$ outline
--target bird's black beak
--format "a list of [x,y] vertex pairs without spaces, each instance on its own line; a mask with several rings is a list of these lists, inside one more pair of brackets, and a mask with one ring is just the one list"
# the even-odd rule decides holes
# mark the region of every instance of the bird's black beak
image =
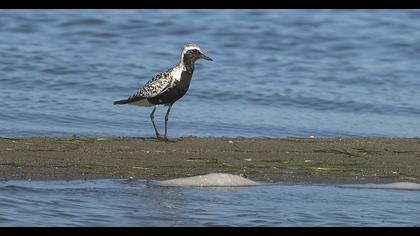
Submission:
[[211,58],[202,53],[201,52],[200,58],[211,61],[213,61]]

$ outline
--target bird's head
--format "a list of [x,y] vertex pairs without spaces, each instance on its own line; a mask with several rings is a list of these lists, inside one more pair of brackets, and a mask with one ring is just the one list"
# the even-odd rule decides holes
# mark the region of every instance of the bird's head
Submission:
[[189,62],[193,63],[199,59],[203,59],[207,60],[212,61],[212,59],[204,54],[199,46],[195,44],[186,44],[182,52],[181,59],[182,62]]

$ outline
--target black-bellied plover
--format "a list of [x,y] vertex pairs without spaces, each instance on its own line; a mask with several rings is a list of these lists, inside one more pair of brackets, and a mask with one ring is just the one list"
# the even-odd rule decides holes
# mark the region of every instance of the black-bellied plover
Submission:
[[154,114],[158,106],[162,104],[168,107],[165,117],[165,134],[163,139],[167,141],[167,126],[169,113],[173,104],[178,100],[185,95],[189,88],[194,69],[194,63],[199,59],[203,59],[212,61],[212,59],[204,54],[198,45],[194,44],[186,44],[183,49],[179,63],[175,67],[171,68],[164,72],[160,73],[147,82],[141,89],[127,99],[116,101],[113,104],[126,104],[142,106],[154,106],[154,107],[150,115],[157,139],[161,138],[154,120]]

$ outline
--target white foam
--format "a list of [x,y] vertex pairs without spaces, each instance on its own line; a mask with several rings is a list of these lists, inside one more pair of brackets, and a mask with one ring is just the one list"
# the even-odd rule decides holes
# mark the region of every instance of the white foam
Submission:
[[395,182],[397,183],[381,184],[356,184],[344,185],[342,186],[348,187],[367,188],[389,189],[396,189],[415,190],[420,190],[420,184],[409,182]]
[[159,182],[158,185],[163,186],[180,186],[191,187],[195,186],[206,187],[223,187],[246,186],[251,186],[260,185],[262,184],[242,177],[237,175],[228,174],[220,173],[211,173],[211,174],[195,176],[191,177],[173,179]]

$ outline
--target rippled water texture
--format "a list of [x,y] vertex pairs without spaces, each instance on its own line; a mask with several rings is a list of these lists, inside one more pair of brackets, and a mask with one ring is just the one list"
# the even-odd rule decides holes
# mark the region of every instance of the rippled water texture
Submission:
[[[176,64],[183,45],[189,42],[197,42],[214,61],[199,61],[189,92],[172,108],[170,120],[170,135],[174,137],[187,135],[206,136],[367,136],[406,137],[419,136],[420,118],[420,35],[420,10],[0,10],[0,136],[60,136],[73,134],[95,136],[141,136],[149,137],[154,135],[149,116],[151,109],[128,106],[113,106],[111,101],[128,97],[156,74]],[[162,129],[163,109],[159,109],[157,115]]]
[[412,184],[402,184],[384,185],[383,190],[377,185],[361,185],[342,187],[338,186],[278,185],[266,185],[250,187],[211,187],[207,188],[193,187],[160,187],[153,181],[96,180],[92,181],[0,181],[0,226],[217,226],[368,226],[420,226],[420,192],[417,184],[414,189]]

